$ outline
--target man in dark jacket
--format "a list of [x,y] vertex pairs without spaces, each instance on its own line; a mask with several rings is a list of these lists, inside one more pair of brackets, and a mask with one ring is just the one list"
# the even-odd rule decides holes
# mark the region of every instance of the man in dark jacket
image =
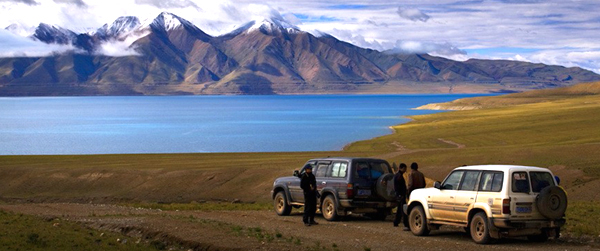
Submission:
[[312,172],[312,166],[308,163],[304,168],[304,173],[301,178],[301,187],[304,193],[304,210],[303,221],[306,226],[317,225],[318,223],[314,221],[314,217],[316,212],[317,194],[317,190],[316,179]]
[[398,202],[398,206],[395,218],[393,223],[394,227],[398,227],[398,224],[402,221],[404,226],[404,230],[407,231],[409,230],[408,217],[403,211],[403,206],[406,202],[407,189],[404,177],[404,172],[405,174],[407,167],[405,163],[401,163],[397,172],[394,177],[394,187],[396,195]]
[[414,162],[411,165],[411,172],[409,173],[408,180],[408,196],[416,189],[424,188],[426,185],[424,174],[419,171],[418,170],[418,164]]

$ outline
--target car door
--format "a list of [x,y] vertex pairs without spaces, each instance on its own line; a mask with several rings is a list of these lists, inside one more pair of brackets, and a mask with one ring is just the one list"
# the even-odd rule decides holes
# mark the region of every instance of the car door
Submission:
[[[290,192],[291,200],[293,202],[304,203],[304,196],[303,191],[300,186],[301,178],[304,173],[304,169],[299,170],[299,176],[288,184],[288,188]],[[316,167],[316,161],[312,161],[310,162],[306,163],[312,165],[314,170]]]
[[439,220],[448,221],[454,219],[455,195],[457,190],[462,179],[464,174],[464,170],[457,170],[448,175],[449,176],[445,179],[437,193],[433,193],[428,196],[428,206],[431,217],[435,220]]
[[347,198],[347,184],[348,184],[346,180],[348,167],[348,162],[342,161],[334,161],[329,169],[327,177],[327,182],[326,186],[334,189],[338,195],[342,198]]
[[458,189],[455,194],[454,216],[454,220],[459,222],[466,223],[468,220],[468,210],[471,206],[476,201],[477,195],[477,189],[479,182],[480,177],[482,172],[474,170],[469,170],[464,172],[463,178]]
[[328,186],[328,181],[327,174],[329,173],[329,169],[332,162],[330,161],[319,161],[317,164],[316,170],[314,174],[315,174],[316,179],[317,189],[321,193],[322,189]]

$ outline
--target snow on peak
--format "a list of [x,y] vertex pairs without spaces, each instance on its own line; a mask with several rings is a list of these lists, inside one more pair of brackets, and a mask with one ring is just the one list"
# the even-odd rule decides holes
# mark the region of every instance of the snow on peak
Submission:
[[252,21],[252,26],[248,29],[248,33],[253,31],[258,30],[265,32],[268,34],[272,34],[276,32],[298,33],[301,30],[297,26],[293,25],[281,18],[264,18],[266,19]]
[[171,13],[166,12],[162,12],[162,13],[152,20],[147,20],[141,27],[147,27],[152,26],[163,29],[166,31],[174,30],[184,26],[189,26],[194,27],[190,22],[178,16]]
[[116,19],[110,26],[107,23],[96,31],[96,35],[104,39],[117,38],[130,33],[140,27],[141,23],[137,17],[129,16],[124,16]]
[[52,43],[67,44],[71,43],[76,40],[77,34],[70,30],[61,27],[50,25],[43,23],[39,23],[41,24],[37,27],[33,36],[35,39],[48,43]]

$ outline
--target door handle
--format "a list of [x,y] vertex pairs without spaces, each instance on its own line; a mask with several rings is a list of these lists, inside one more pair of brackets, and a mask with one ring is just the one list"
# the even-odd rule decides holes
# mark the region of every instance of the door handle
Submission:
[[324,185],[328,182],[323,181],[322,184]]
[[450,199],[454,199],[454,196],[450,196]]

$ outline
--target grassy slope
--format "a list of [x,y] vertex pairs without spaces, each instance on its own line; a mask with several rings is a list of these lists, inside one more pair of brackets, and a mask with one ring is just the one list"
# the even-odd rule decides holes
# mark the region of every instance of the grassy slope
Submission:
[[493,108],[511,106],[526,104],[546,102],[590,95],[596,95],[600,94],[600,82],[594,82],[596,83],[583,84],[567,87],[552,89],[546,89],[506,95],[491,97],[480,97],[463,99],[459,99],[451,102],[434,104],[430,104],[423,106],[417,109],[453,110],[468,110],[486,108]]

